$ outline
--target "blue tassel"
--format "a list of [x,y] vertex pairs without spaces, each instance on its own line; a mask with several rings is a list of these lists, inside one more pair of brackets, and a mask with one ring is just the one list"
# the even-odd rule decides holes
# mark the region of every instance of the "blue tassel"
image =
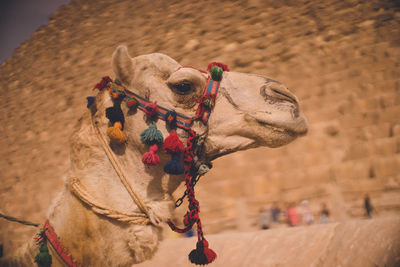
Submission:
[[178,153],[173,153],[172,155],[172,159],[165,164],[164,168],[164,172],[170,174],[175,175],[184,174],[185,170],[184,165],[179,161],[180,157]]

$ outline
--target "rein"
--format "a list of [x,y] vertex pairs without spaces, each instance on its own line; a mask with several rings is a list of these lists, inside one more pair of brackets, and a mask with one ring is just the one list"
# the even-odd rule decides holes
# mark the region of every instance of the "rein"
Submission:
[[[106,130],[111,142],[119,144],[126,142],[127,138],[123,132],[125,119],[119,104],[123,102],[131,109],[139,109],[146,113],[149,119],[154,120],[159,119],[164,120],[171,129],[180,128],[189,133],[185,148],[173,129],[170,134],[164,141],[161,132],[157,130],[154,123],[150,124],[148,129],[144,130],[141,135],[142,142],[150,147],[150,151],[143,154],[142,162],[148,166],[152,166],[157,164],[161,161],[156,153],[163,142],[163,148],[173,157],[164,167],[164,171],[170,174],[184,174],[186,189],[183,196],[174,204],[178,207],[182,203],[184,196],[188,197],[188,211],[184,217],[184,228],[178,228],[170,220],[168,224],[173,231],[180,233],[184,233],[190,230],[196,223],[198,240],[196,248],[190,252],[189,259],[192,263],[202,265],[210,263],[216,258],[216,253],[207,247],[209,242],[205,239],[199,214],[199,203],[195,197],[194,187],[200,177],[205,174],[210,167],[199,160],[206,136],[201,138],[190,128],[196,120],[206,125],[211,114],[222,78],[223,71],[228,71],[227,66],[221,63],[214,62],[209,64],[208,71],[212,74],[208,77],[207,84],[199,101],[195,117],[186,116],[158,105],[142,97],[122,86],[117,80],[113,81],[108,76],[103,78],[94,88],[100,90],[107,88],[115,106],[106,109],[106,116],[113,126]],[[77,177],[71,178],[69,182],[70,189],[76,197],[89,206],[93,212],[121,222],[144,225],[152,223],[150,211],[135,191],[125,176],[119,163],[97,123],[93,119],[93,112],[90,117],[92,125],[101,142],[102,147],[120,180],[134,201],[141,211],[140,213],[128,213],[115,210],[100,203],[92,197]],[[39,236],[40,254],[47,249],[45,240],[48,240],[58,254],[68,266],[80,266],[62,245],[58,238],[48,234],[53,232],[55,236],[54,230],[47,220],[45,226]],[[88,97],[88,109],[95,103],[94,97]],[[184,152],[184,166],[179,161],[179,156],[180,152]],[[58,251],[54,246],[64,248]],[[59,245],[53,245],[57,241]]]

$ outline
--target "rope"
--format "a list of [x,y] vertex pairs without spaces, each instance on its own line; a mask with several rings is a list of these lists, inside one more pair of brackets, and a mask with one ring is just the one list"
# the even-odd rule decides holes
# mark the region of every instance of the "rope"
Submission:
[[17,222],[21,224],[23,224],[29,226],[38,227],[39,225],[39,224],[23,220],[15,218],[15,217],[5,215],[1,213],[0,212],[0,217],[1,217],[7,220]]
[[91,115],[92,124],[96,131],[101,141],[102,146],[106,154],[118,176],[120,180],[125,187],[128,192],[133,200],[139,208],[146,216],[147,219],[151,218],[150,217],[150,213],[147,207],[143,202],[141,199],[133,189],[132,186],[127,179],[124,174],[120,166],[116,157],[113,152],[108,145],[108,144],[99,127],[98,124],[93,121],[93,117]]
[[126,222],[134,224],[145,225],[150,222],[149,218],[143,213],[128,213],[115,210],[104,205],[100,203],[89,194],[85,186],[81,183],[79,179],[75,177],[71,180],[70,184],[70,188],[73,193],[80,199],[85,203],[90,206],[92,210],[96,213],[121,222]]

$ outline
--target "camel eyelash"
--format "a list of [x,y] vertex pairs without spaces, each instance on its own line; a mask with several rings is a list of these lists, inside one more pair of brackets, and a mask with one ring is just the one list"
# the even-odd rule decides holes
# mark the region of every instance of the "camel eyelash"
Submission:
[[195,91],[195,88],[193,84],[187,81],[184,81],[179,83],[173,84],[170,85],[175,92],[179,94],[184,95],[191,93]]

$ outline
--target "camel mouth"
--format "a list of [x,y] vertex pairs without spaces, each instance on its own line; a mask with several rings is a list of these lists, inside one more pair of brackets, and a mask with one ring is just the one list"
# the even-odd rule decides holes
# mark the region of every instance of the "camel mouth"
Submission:
[[276,132],[280,132],[284,134],[286,134],[292,137],[300,137],[306,135],[308,131],[308,127],[306,122],[304,118],[298,122],[287,124],[281,125],[274,123],[269,122],[261,119],[255,118],[256,122],[263,127],[267,127],[271,129]]

